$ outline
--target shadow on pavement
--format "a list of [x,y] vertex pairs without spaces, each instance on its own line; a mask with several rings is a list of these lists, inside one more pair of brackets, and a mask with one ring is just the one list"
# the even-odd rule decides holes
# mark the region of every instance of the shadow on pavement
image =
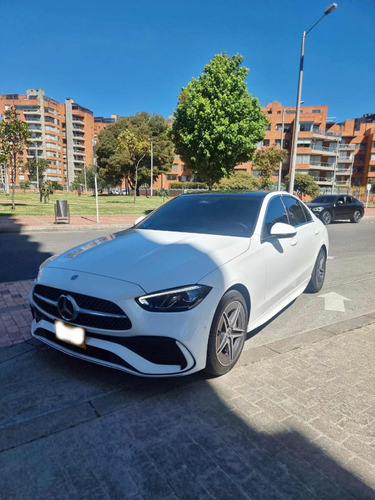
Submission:
[[0,420],[0,492],[3,499],[46,498],[122,498],[183,499],[211,498],[222,499],[323,498],[327,499],[374,498],[374,491],[342,466],[296,429],[284,430],[275,419],[273,429],[254,413],[254,405],[234,392],[232,385],[249,384],[249,397],[252,393],[251,366],[218,379],[208,379],[201,373],[185,378],[163,379],[143,379],[66,356],[33,340],[0,350],[1,415]]
[[1,258],[0,273],[0,283],[5,282],[34,279],[38,273],[38,269],[41,263],[53,254],[40,251],[40,244],[31,240],[31,234],[21,233],[21,225],[9,217],[7,225],[12,232],[0,234],[0,254]]

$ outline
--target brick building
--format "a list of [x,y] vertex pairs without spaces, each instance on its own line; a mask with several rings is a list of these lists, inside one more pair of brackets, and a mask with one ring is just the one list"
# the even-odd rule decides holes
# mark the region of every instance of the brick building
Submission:
[[[48,161],[49,167],[46,173],[46,179],[59,182],[64,185],[70,185],[77,174],[87,166],[93,164],[93,148],[92,143],[101,129],[109,123],[113,123],[116,118],[115,114],[110,118],[94,118],[92,111],[76,103],[70,98],[65,99],[64,104],[46,96],[43,89],[27,89],[26,95],[14,94],[6,94],[0,95],[0,116],[11,106],[16,108],[21,120],[26,122],[31,134],[30,145],[24,153],[24,163],[34,157],[43,158]],[[27,179],[27,174],[19,170],[16,175],[15,184]],[[0,183],[5,183],[5,169],[3,165],[0,171]]]
[[[42,89],[28,89],[25,95],[13,94],[0,95],[0,115],[10,106],[14,106],[19,113],[20,118],[27,123],[31,133],[30,147],[25,152],[26,160],[35,157],[45,158],[50,164],[45,178],[70,186],[77,174],[85,167],[93,164],[93,152],[92,143],[104,128],[118,119],[118,115],[113,115],[109,118],[94,117],[92,111],[76,103],[70,98],[65,99],[65,103],[60,103],[46,96]],[[335,187],[346,188],[354,186],[366,185],[369,180],[375,178],[375,114],[365,115],[361,118],[347,120],[342,123],[332,123],[327,116],[329,106],[301,106],[300,124],[298,136],[296,172],[311,175],[322,189],[329,191]],[[289,172],[293,130],[296,112],[296,107],[284,107],[277,100],[262,108],[269,121],[264,140],[258,144],[258,148],[265,146],[281,147],[281,142],[289,154],[283,166],[283,176]],[[154,184],[154,188],[169,188],[172,181],[199,181],[197,177],[189,171],[179,156],[175,155],[170,172],[161,174]],[[244,170],[257,175],[250,162],[236,166],[236,170]],[[17,174],[16,184],[28,177],[20,171]],[[4,182],[5,170],[0,165],[0,183]],[[277,181],[277,171],[273,179]]]

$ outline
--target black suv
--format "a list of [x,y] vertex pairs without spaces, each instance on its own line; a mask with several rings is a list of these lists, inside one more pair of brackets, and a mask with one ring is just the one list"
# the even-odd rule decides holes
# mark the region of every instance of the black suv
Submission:
[[332,221],[337,220],[348,219],[354,223],[358,223],[364,214],[364,207],[362,202],[351,196],[347,195],[322,195],[314,199],[306,205],[313,211],[313,213],[321,219],[324,224],[327,225]]

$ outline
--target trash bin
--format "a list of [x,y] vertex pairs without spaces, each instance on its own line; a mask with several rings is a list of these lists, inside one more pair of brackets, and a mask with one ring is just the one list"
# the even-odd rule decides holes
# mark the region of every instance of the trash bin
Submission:
[[69,223],[70,223],[70,209],[67,200],[57,200],[55,206],[54,205],[55,211],[55,222],[56,224],[63,219]]

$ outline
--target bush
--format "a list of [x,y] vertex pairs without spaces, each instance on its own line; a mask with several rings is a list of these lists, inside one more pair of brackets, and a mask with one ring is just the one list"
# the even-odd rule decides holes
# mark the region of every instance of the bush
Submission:
[[223,178],[220,182],[215,184],[213,188],[223,191],[233,191],[240,190],[251,191],[255,191],[259,189],[260,185],[258,179],[250,173],[242,171],[235,171],[227,178]]
[[57,181],[51,181],[51,187],[53,191],[64,190],[64,188],[62,184],[61,184]]
[[23,181],[21,182],[20,183],[20,188],[25,192],[26,190],[27,188],[28,190],[31,184],[30,181]]
[[170,188],[173,189],[208,189],[208,185],[206,183],[198,182],[184,182],[176,181],[170,183]]

